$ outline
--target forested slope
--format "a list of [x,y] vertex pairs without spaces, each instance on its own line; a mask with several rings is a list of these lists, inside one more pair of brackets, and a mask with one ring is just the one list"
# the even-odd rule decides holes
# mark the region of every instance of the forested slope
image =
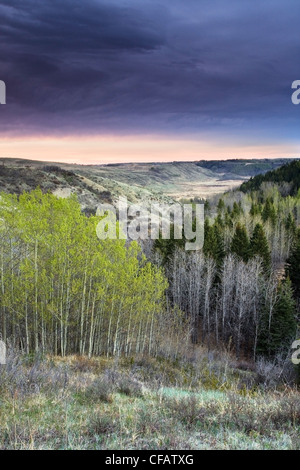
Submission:
[[[285,191],[287,191],[292,195],[296,194],[300,187],[300,160],[296,160],[288,164],[283,166],[275,170],[267,172],[266,174],[261,174],[256,176],[252,178],[248,181],[242,184],[241,191],[246,192],[259,190],[261,188],[262,184],[267,182],[274,183],[281,185],[285,185]],[[289,188],[285,183],[289,183]]]
[[300,215],[300,195],[297,191],[300,174],[300,162],[295,161],[273,172],[257,177],[242,185],[241,190],[230,191],[212,203],[206,203],[205,208],[204,245],[201,253],[186,253],[177,240],[159,240],[154,244],[163,257],[170,285],[168,292],[168,297],[190,316],[192,323],[193,341],[215,347],[230,346],[238,356],[251,357],[255,359],[261,355],[273,357],[279,354],[290,355],[290,348],[293,340],[297,338],[297,326],[299,322],[299,303]]

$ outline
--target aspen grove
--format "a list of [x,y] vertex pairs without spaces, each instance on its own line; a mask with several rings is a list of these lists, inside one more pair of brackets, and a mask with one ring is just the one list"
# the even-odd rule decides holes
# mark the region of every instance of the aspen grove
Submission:
[[96,235],[97,217],[85,217],[75,197],[59,199],[49,193],[43,194],[39,189],[19,196],[1,193],[0,221],[1,279],[1,327],[3,338],[27,353],[40,351],[64,356],[71,353],[94,355],[128,355],[145,352],[155,355],[162,347],[167,348],[166,333],[174,351],[176,344],[182,343],[182,335],[187,335],[182,316],[178,310],[166,309],[164,293],[168,285],[162,270],[146,260],[137,243],[126,244],[124,240],[99,240]]

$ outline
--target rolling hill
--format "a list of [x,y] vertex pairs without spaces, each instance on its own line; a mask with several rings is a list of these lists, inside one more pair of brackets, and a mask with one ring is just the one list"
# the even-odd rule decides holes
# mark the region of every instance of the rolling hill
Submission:
[[119,196],[128,198],[129,202],[146,202],[157,201],[164,202],[186,198],[206,198],[240,186],[246,180],[252,176],[280,167],[291,160],[287,159],[269,160],[238,160],[216,161],[155,163],[127,163],[100,165],[84,165],[46,162],[29,160],[0,158],[0,189],[7,192],[18,194],[39,187],[44,191],[50,191],[61,197],[66,197],[75,192],[84,211],[93,211],[99,202],[114,202]]

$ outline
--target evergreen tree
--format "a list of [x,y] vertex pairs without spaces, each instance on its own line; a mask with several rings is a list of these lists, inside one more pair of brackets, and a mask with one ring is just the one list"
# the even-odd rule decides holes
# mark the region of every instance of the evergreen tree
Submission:
[[261,256],[265,270],[269,270],[271,266],[271,255],[267,239],[262,224],[257,224],[254,229],[254,231],[250,241],[250,253],[252,257],[257,256]]
[[295,235],[297,230],[296,223],[294,218],[291,213],[289,213],[286,220],[285,226],[287,230],[288,231],[293,235]]
[[206,256],[210,256],[217,262],[217,266],[220,266],[225,256],[225,252],[222,227],[216,222],[211,227],[207,218],[204,225],[204,240],[203,251]]
[[230,208],[229,210],[227,209],[225,213],[225,221],[224,221],[226,226],[232,228],[233,228],[233,222],[231,217]]
[[223,235],[223,226],[221,225],[216,221],[213,227],[215,243],[215,249],[214,258],[216,261],[218,267],[221,267],[223,261],[226,253],[225,252],[224,240]]
[[224,221],[222,215],[220,213],[217,215],[216,222],[221,228],[224,228]]
[[264,222],[268,221],[269,219],[274,225],[276,221],[276,212],[274,204],[273,204],[269,198],[267,198],[266,201],[262,214],[262,218]]
[[232,217],[235,218],[239,217],[239,216],[241,213],[241,208],[239,204],[235,202],[234,201],[232,212]]
[[290,278],[293,290],[296,298],[300,299],[300,230],[299,228],[296,235],[296,239],[295,241],[289,257],[286,263],[286,275]]
[[219,212],[223,212],[221,211],[225,210],[226,207],[223,199],[221,199],[223,198],[219,199],[217,207],[218,211]]
[[[158,240],[157,238],[153,244],[153,248],[157,250],[161,253],[163,260],[163,264],[165,264],[171,260],[174,254],[176,247],[184,248],[186,240],[182,232],[182,239],[174,239],[174,224],[170,224],[170,238],[166,239],[162,237],[162,233],[160,232]],[[193,229],[196,230],[194,225],[195,221],[193,221]]]
[[260,210],[259,205],[253,202],[252,202],[250,211],[250,215],[253,216],[260,214]]
[[245,226],[238,223],[236,227],[235,233],[231,244],[231,252],[235,254],[245,262],[247,262],[249,258],[250,254],[250,247],[249,240],[246,228]]
[[282,350],[288,350],[295,336],[297,328],[295,302],[293,298],[293,293],[290,280],[288,278],[280,284],[278,288],[278,296],[274,311],[270,321],[268,315],[264,315],[261,322],[260,333],[258,345],[258,351],[263,354],[270,356],[273,356]]
[[204,205],[204,212],[207,217],[210,214],[211,208],[210,204],[208,200],[205,200]]
[[204,238],[203,251],[206,256],[210,256],[212,257],[214,256],[215,246],[215,238],[213,230],[211,226],[210,225],[209,220],[210,219],[206,218],[204,224]]

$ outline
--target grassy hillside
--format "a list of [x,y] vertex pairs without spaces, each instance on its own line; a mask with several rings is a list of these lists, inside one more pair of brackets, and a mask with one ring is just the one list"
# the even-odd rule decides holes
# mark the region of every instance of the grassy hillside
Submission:
[[300,394],[288,388],[274,390],[266,386],[262,368],[244,371],[245,364],[234,364],[226,354],[221,357],[209,355],[198,354],[196,361],[185,363],[139,357],[134,360],[77,357],[59,358],[35,358],[17,355],[10,350],[7,367],[0,369],[0,396],[1,402],[0,449],[90,449],[137,450],[256,449],[300,449]]
[[130,202],[142,201],[147,203],[152,200],[166,202],[173,199],[190,198],[208,198],[216,194],[221,194],[227,190],[238,187],[245,179],[272,168],[277,168],[287,160],[273,160],[193,162],[149,163],[134,163],[103,165],[84,165],[49,163],[27,160],[1,158],[0,163],[0,188],[5,191],[18,194],[34,189],[39,185],[43,191],[50,191],[59,196],[64,197],[68,196],[72,193],[76,193],[83,209],[93,210],[99,202],[112,202],[120,196],[127,197]]
[[30,191],[38,187],[44,192],[50,191],[55,195],[61,197],[68,197],[72,194],[76,194],[83,210],[94,211],[99,202],[104,202],[111,203],[120,196],[127,197],[129,201],[133,202],[153,199],[168,202],[169,198],[158,192],[153,192],[140,186],[135,186],[113,180],[109,178],[98,177],[93,171],[85,169],[78,168],[71,165],[49,164],[31,161],[13,160],[3,160],[0,166],[0,190],[10,193],[20,194],[26,191]]

